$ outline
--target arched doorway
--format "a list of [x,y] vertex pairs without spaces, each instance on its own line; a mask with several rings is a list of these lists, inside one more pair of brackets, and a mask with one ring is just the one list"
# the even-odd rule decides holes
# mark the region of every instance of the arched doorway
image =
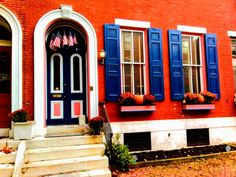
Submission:
[[86,68],[87,64],[86,51],[87,50],[86,43],[86,36],[82,29],[77,25],[69,21],[64,20],[55,23],[48,28],[46,35],[47,64],[47,125],[68,124],[78,124],[78,116],[83,115],[87,116],[87,81]]
[[[47,123],[46,124],[47,112],[47,62],[46,44],[45,40],[47,30],[49,29],[50,25],[62,20],[66,20],[72,22],[77,25],[81,26],[81,27],[86,34],[87,48],[87,66],[86,70],[87,74],[87,84],[89,88],[87,90],[87,107],[88,117],[94,117],[98,115],[98,100],[97,61],[97,39],[95,31],[91,23],[82,15],[72,10],[72,6],[61,5],[59,9],[53,10],[47,13],[41,17],[37,24],[35,28],[34,35],[34,98],[34,120],[36,121],[35,128],[35,135],[40,136],[45,136]],[[58,104],[55,108],[59,108]]]
[[11,28],[7,21],[0,15],[0,127],[3,128],[9,128],[11,120],[9,119],[8,115],[11,111],[11,67],[12,59],[11,55],[12,47],[12,33]]

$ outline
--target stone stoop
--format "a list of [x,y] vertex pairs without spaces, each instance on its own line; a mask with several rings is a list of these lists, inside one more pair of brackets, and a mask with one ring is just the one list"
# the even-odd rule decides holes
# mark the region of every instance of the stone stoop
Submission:
[[[42,138],[37,138],[30,140],[24,141],[25,145],[25,150],[22,151],[22,155],[18,155],[17,151],[11,154],[5,155],[0,154],[0,177],[67,177],[71,177],[75,176],[82,177],[111,177],[111,173],[108,167],[108,158],[104,154],[105,146],[103,143],[104,136],[92,136],[88,135],[78,136],[73,135],[73,136],[58,137]],[[15,159],[20,159],[23,154],[23,163],[16,160],[15,165],[14,162]]]
[[12,147],[14,150],[15,151],[9,154],[6,154],[2,152],[0,152],[0,177],[12,177],[12,175],[14,167],[15,160],[16,158],[17,148],[19,144],[19,141],[16,141],[8,139],[1,139],[0,142],[0,149],[4,149],[3,148],[6,144],[7,141],[8,143],[8,145]]

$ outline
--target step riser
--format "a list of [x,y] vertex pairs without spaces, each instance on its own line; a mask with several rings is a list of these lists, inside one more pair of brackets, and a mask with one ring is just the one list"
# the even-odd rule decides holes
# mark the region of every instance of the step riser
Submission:
[[15,162],[15,158],[16,156],[15,152],[10,153],[12,154],[8,154],[0,153],[0,164],[9,164],[10,163],[11,164]]
[[13,167],[11,168],[1,168],[0,166],[0,177],[12,177]]
[[72,125],[74,126],[57,126],[47,127],[47,134],[48,136],[53,135],[69,134],[75,134],[73,133],[77,134],[75,133],[81,134],[85,132],[85,128],[84,126],[80,126],[76,125],[78,126]]
[[108,168],[108,160],[104,158],[102,158],[98,160],[87,161],[66,163],[62,164],[56,164],[44,166],[32,166],[24,165],[22,169],[22,177],[28,177],[44,175],[56,174],[63,173],[67,173],[75,171],[81,171],[97,169],[103,169]]
[[74,136],[74,137],[56,138],[51,138],[39,140],[32,140],[27,142],[27,148],[30,149],[44,148],[49,147],[53,147],[70,146],[76,145],[89,144],[99,144],[103,143],[103,139],[102,136]]
[[41,152],[33,153],[35,152],[29,153],[26,152],[25,158],[25,162],[31,162],[47,160],[63,159],[68,158],[72,158],[88,156],[99,155],[104,155],[104,153],[105,147],[101,147],[101,146],[97,148],[94,148],[78,149],[70,150],[70,149],[62,151],[58,151],[50,152],[51,151],[45,152]]

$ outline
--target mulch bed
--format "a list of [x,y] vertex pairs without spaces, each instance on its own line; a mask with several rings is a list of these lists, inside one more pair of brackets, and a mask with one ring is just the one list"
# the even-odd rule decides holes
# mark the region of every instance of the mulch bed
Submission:
[[223,144],[222,145],[206,146],[189,148],[185,148],[176,150],[160,151],[155,151],[132,153],[133,156],[136,160],[136,162],[145,162],[157,160],[168,159],[184,157],[194,156],[210,154],[218,153],[223,152],[235,151],[236,149],[236,147],[234,146]]

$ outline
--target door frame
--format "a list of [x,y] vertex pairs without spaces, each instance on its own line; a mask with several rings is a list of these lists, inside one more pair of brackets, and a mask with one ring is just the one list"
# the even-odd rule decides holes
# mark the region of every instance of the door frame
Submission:
[[0,4],[0,15],[7,21],[11,28],[12,34],[12,47],[11,58],[13,58],[11,66],[12,70],[11,79],[11,110],[12,112],[18,109],[22,108],[23,97],[22,96],[22,29],[20,24],[18,20],[14,14],[8,9]]
[[[46,105],[47,100],[46,82],[46,61],[47,57],[46,55],[45,44],[46,32],[49,26],[59,20],[65,18],[70,20],[76,24],[81,26],[87,38],[87,56],[85,57],[87,60],[87,72],[88,80],[87,84],[88,112],[88,118],[94,117],[98,115],[98,94],[97,61],[97,39],[95,31],[92,25],[85,17],[78,13],[72,10],[72,6],[61,5],[59,9],[54,10],[47,13],[39,20],[36,26],[34,33],[34,77],[34,120],[36,121],[35,128],[35,136],[42,136],[46,134]],[[94,72],[89,73],[90,70]],[[43,80],[42,77],[42,72],[43,74]]]

